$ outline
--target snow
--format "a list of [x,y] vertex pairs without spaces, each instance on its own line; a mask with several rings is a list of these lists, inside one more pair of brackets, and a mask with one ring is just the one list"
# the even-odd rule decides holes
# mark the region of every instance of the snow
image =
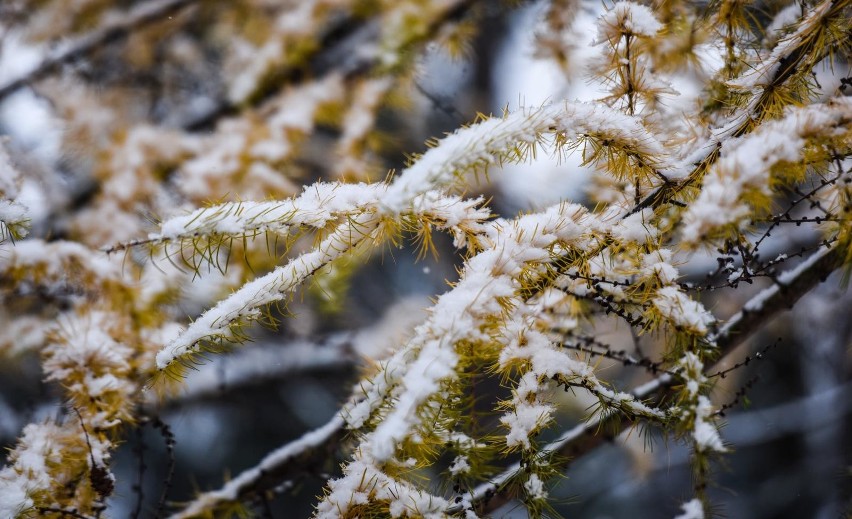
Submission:
[[371,455],[378,461],[388,460],[395,453],[398,443],[408,435],[413,426],[419,423],[418,409],[420,405],[439,390],[441,380],[456,376],[454,369],[458,361],[458,356],[452,348],[444,346],[453,339],[429,340],[422,348],[419,356],[408,368],[402,383],[403,387],[393,408],[375,430],[373,436]]
[[727,225],[741,225],[752,212],[748,199],[749,195],[772,196],[770,185],[772,167],[784,162],[797,163],[802,159],[805,143],[820,137],[830,137],[843,131],[844,122],[852,118],[852,101],[844,97],[836,97],[826,103],[787,109],[782,118],[765,122],[753,132],[743,137],[724,139],[726,135],[741,125],[742,121],[736,119],[718,132],[717,138],[724,141],[720,158],[704,177],[702,190],[698,197],[684,213],[681,234],[684,242],[694,245],[700,243],[705,236]]
[[285,132],[292,130],[307,132],[313,128],[316,111],[323,105],[341,99],[345,94],[345,85],[343,77],[338,74],[330,74],[321,80],[308,83],[301,87],[288,92],[276,103],[274,112],[269,118],[267,123],[273,135],[269,138],[273,143],[285,136]]
[[790,26],[799,20],[802,14],[802,5],[797,3],[792,3],[779,11],[775,16],[770,24],[766,27],[764,32],[771,37],[774,37],[786,27]]
[[[665,156],[664,148],[642,125],[641,121],[604,106],[576,103],[567,103],[563,106],[549,106],[534,110],[521,110],[502,118],[492,118],[449,135],[424,154],[389,186],[375,208],[378,214],[362,214],[353,221],[344,223],[315,250],[292,260],[286,265],[249,283],[196,320],[178,339],[157,354],[157,365],[162,370],[179,356],[195,350],[200,340],[232,340],[231,324],[258,318],[260,306],[280,300],[318,268],[340,256],[373,233],[379,224],[381,214],[393,215],[414,210],[422,213],[424,204],[448,221],[448,226],[465,218],[474,223],[488,213],[481,211],[471,215],[475,204],[460,212],[458,199],[442,206],[440,196],[428,195],[431,190],[451,183],[458,172],[498,160],[520,143],[535,143],[540,132],[569,128],[578,133],[606,137],[650,155]],[[337,189],[357,193],[355,201],[341,196],[343,206],[365,201],[364,192],[374,188],[362,186],[339,186],[319,184],[306,190],[300,199],[305,202],[303,207],[274,203],[239,203],[203,210],[165,222],[160,235],[151,235],[152,240],[204,232],[241,232],[245,229],[281,228],[288,218],[303,218],[302,222],[322,226],[333,216],[328,210],[335,208],[324,201],[339,199],[326,195]],[[538,258],[525,256],[536,248],[513,246],[514,255],[503,254],[501,262],[516,266],[525,261],[544,259],[549,253],[538,249]],[[519,222],[531,221],[528,232],[548,224],[553,215],[546,213],[539,222],[530,217]],[[497,290],[492,297],[503,297],[512,293],[512,286]],[[450,307],[447,314],[453,318],[463,312],[463,307]],[[492,272],[483,270],[473,275],[488,279]],[[470,262],[472,268],[476,262],[489,262],[481,255]],[[201,219],[205,214],[213,216],[211,220]],[[464,245],[456,233],[457,245]],[[456,338],[449,334],[446,339],[451,341]],[[413,408],[409,407],[404,413],[410,414]],[[512,268],[500,267],[507,273]],[[441,348],[429,348],[437,353]]]
[[45,49],[40,46],[35,46],[26,42],[24,35],[16,31],[4,31],[3,38],[3,44],[0,48],[0,87],[26,76],[38,67],[45,53]]
[[547,499],[549,493],[545,490],[544,483],[537,474],[533,473],[524,484],[524,488],[529,498],[535,500],[540,500]]
[[254,47],[244,40],[235,40],[235,55],[242,55],[248,62],[243,64],[240,74],[236,74],[228,90],[228,99],[235,104],[242,102],[252,94],[263,76],[282,56],[282,44],[278,41],[269,41],[260,48]]
[[11,477],[11,470],[4,469],[0,474],[0,513],[4,517],[8,517],[13,518],[18,516],[22,511],[33,506],[33,500],[28,497],[28,493],[25,480]]
[[[259,318],[262,306],[285,299],[298,286],[321,267],[342,256],[362,243],[376,238],[381,229],[382,214],[367,210],[347,219],[314,249],[294,258],[286,264],[249,282],[194,321],[180,336],[162,349],[157,355],[157,368],[164,369],[181,356],[198,350],[201,341],[234,340],[231,327]],[[247,229],[270,230],[277,226],[283,230],[281,220],[299,224],[323,226],[334,214],[327,211],[354,212],[351,206],[366,202],[377,203],[384,186],[322,184],[307,188],[300,199],[304,204],[304,210],[281,202],[228,204],[204,210],[166,222],[165,232],[151,237],[162,240],[161,236],[194,236],[197,228],[209,233],[211,228],[223,232],[243,232]],[[489,217],[491,213],[479,208],[480,200],[463,200],[458,197],[445,197],[428,192],[410,202],[414,213],[429,216],[438,228],[452,227],[473,232],[479,229],[481,220]],[[207,213],[211,217],[202,219]]]
[[631,395],[612,390],[599,381],[589,365],[572,357],[568,351],[560,348],[542,333],[534,328],[540,303],[527,304],[519,301],[505,322],[503,334],[506,339],[499,357],[499,364],[502,369],[507,369],[514,365],[526,366],[527,371],[523,373],[514,390],[510,410],[501,417],[501,423],[509,429],[505,439],[508,447],[530,448],[530,435],[550,421],[554,407],[543,399],[553,384],[553,380],[561,377],[571,382],[580,383],[600,399],[618,408],[638,415],[659,418],[664,415],[661,411],[648,407]]
[[662,315],[677,325],[699,334],[706,334],[709,326],[715,322],[715,318],[705,309],[701,303],[692,299],[674,286],[666,286],[657,290],[656,297],[652,298],[652,303]]
[[683,418],[692,420],[692,436],[695,443],[696,450],[700,452],[714,451],[719,452],[727,452],[716,428],[712,421],[714,410],[710,401],[706,396],[699,394],[701,387],[707,380],[703,373],[703,363],[698,355],[693,352],[686,352],[679,361],[680,375],[683,380],[687,395],[687,407],[684,411]]
[[676,516],[674,519],[704,519],[703,503],[698,499],[696,498],[681,505],[683,513]]
[[521,446],[528,449],[531,445],[529,439],[533,432],[549,423],[552,418],[552,414],[555,409],[554,405],[539,403],[539,404],[524,402],[513,402],[515,406],[513,410],[505,414],[500,418],[500,422],[510,430],[506,435],[506,444],[508,447]]
[[286,66],[286,50],[290,45],[297,44],[298,39],[308,40],[320,30],[320,24],[327,8],[338,4],[341,0],[304,0],[282,14],[271,24],[272,32],[267,37],[264,44],[258,47],[241,38],[233,42],[234,51],[230,59],[234,61],[226,66],[233,71],[228,88],[228,98],[235,106],[243,103],[255,93],[264,78],[277,67]]
[[[384,401],[392,389],[395,403],[371,435],[369,456],[376,461],[387,461],[393,456],[397,444],[412,433],[420,424],[419,409],[440,390],[444,381],[456,376],[454,369],[458,359],[454,345],[461,341],[491,340],[479,329],[488,319],[503,314],[504,308],[498,301],[517,297],[513,277],[518,275],[526,262],[544,262],[549,256],[546,250],[556,239],[575,240],[581,235],[579,223],[586,213],[579,205],[559,204],[539,214],[525,215],[512,222],[496,220],[487,225],[482,240],[488,247],[467,261],[459,281],[452,290],[439,297],[426,322],[416,328],[414,338],[387,361],[381,372],[366,385],[362,385],[363,397],[347,405],[345,416],[351,428],[359,428]],[[514,334],[509,329],[504,334],[509,342]],[[518,427],[526,427],[528,423],[518,421]],[[525,413],[522,420],[529,418]]]
[[652,223],[654,218],[652,209],[645,209],[623,218],[619,218],[613,226],[610,231],[613,237],[625,242],[630,242],[643,244],[650,240],[654,240],[659,234],[659,230],[654,227]]
[[301,196],[283,201],[255,202],[233,202],[196,210],[189,214],[172,218],[162,223],[159,232],[149,235],[149,240],[160,241],[194,238],[198,236],[227,234],[242,235],[268,231],[286,234],[291,227],[302,226],[322,228],[342,214],[350,214],[376,203],[387,187],[382,184],[347,184],[319,182],[305,188]]
[[[47,380],[57,380],[68,388],[70,393],[79,395],[87,399],[95,399],[109,392],[110,398],[128,404],[139,388],[129,376],[129,365],[135,351],[128,346],[115,340],[109,333],[121,320],[115,314],[93,311],[84,318],[67,316],[60,320],[59,327],[60,333],[45,347],[43,367]],[[115,416],[108,417],[104,414],[100,423],[100,416],[88,417],[89,427],[108,428],[120,423]]]
[[458,455],[453,461],[449,467],[449,471],[453,476],[457,476],[461,474],[465,474],[469,472],[471,467],[468,460],[467,456],[462,455]]
[[23,430],[16,449],[12,453],[8,464],[0,472],[0,517],[14,517],[34,504],[29,496],[30,492],[45,491],[52,487],[53,479],[48,465],[61,463],[59,440],[64,433],[63,429],[55,424],[49,422],[28,424]]
[[701,384],[705,383],[707,379],[703,374],[703,363],[698,355],[693,352],[686,352],[683,357],[679,360],[679,366],[682,370],[682,375],[686,382],[686,387],[690,398],[695,399],[698,395]]
[[106,255],[94,251],[76,242],[58,241],[48,242],[38,239],[27,239],[16,243],[15,247],[0,256],[0,271],[19,269],[26,272],[36,272],[46,280],[54,280],[58,288],[66,285],[69,270],[68,264],[77,265],[77,275],[82,268],[87,274],[94,275],[97,279],[106,280],[111,279],[116,280],[120,278],[120,270],[119,265],[109,260]]
[[26,352],[36,350],[43,345],[49,328],[45,320],[39,317],[29,316],[15,316],[14,319],[0,321],[0,349],[5,355],[12,357],[20,355]]
[[28,209],[24,206],[18,203],[5,200],[0,200],[0,241],[6,238],[7,228],[18,227],[28,221]]
[[640,271],[640,275],[645,278],[656,278],[662,285],[670,285],[674,283],[679,276],[678,270],[671,263],[672,251],[668,249],[659,249],[643,256]]
[[662,28],[662,24],[656,18],[651,10],[646,6],[630,1],[619,1],[600,18],[598,25],[598,42],[605,41],[615,42],[624,35],[652,37]]
[[376,109],[389,89],[394,85],[389,77],[381,77],[377,79],[373,79],[359,85],[354,104],[350,106],[344,117],[339,145],[342,149],[351,146],[357,140],[363,138],[373,126],[375,121]]
[[[539,106],[557,99],[579,99],[589,102],[599,94],[580,79],[566,85],[567,76],[551,59],[544,59],[536,55],[537,49],[533,35],[538,21],[547,9],[547,2],[531,2],[516,10],[507,34],[504,38],[491,75],[492,96],[493,102],[491,109],[497,113],[504,109],[514,111],[526,106]],[[509,163],[502,165],[502,169],[489,172],[490,180],[498,187],[505,198],[515,206],[523,209],[544,207],[562,200],[581,200],[592,169],[581,165],[582,159],[578,152],[565,156],[554,156],[550,153],[542,152],[523,163]],[[569,59],[572,64],[577,62],[577,70],[583,70],[583,58],[578,55],[590,47],[579,47]],[[577,17],[584,17],[585,23],[594,23],[591,17],[582,12]],[[566,37],[582,37],[583,32],[579,29]]]
[[58,122],[55,117],[50,102],[27,89],[15,92],[6,97],[0,105],[0,120],[3,124],[4,129],[14,141],[18,148],[27,152],[45,164],[51,164],[60,157],[63,133]]
[[231,325],[260,317],[260,308],[268,304],[282,300],[303,281],[324,265],[341,256],[359,243],[373,236],[378,228],[379,220],[373,215],[367,213],[343,225],[321,242],[316,249],[296,257],[286,264],[278,267],[271,272],[245,284],[235,292],[199,317],[177,338],[157,353],[156,360],[158,369],[165,369],[176,359],[188,353],[198,350],[200,342],[207,340],[234,340]]
[[442,498],[418,489],[404,481],[398,480],[379,470],[372,462],[357,458],[344,467],[343,477],[329,481],[328,486],[329,492],[317,507],[314,517],[318,519],[336,519],[349,516],[348,512],[353,505],[361,504],[370,501],[388,501],[390,517],[421,517],[425,519],[443,519],[447,516],[444,511],[450,503]]
[[172,515],[169,519],[186,519],[197,516],[211,509],[218,504],[230,501],[236,501],[241,490],[247,488],[265,473],[284,464],[288,461],[324,443],[342,428],[344,422],[340,415],[335,415],[331,420],[321,427],[303,434],[300,438],[286,444],[270,453],[256,466],[244,471],[226,483],[221,489],[203,493],[178,513]]
[[[793,33],[782,39],[778,43],[772,50],[769,56],[765,57],[754,67],[734,80],[728,83],[732,88],[747,91],[754,90],[769,84],[782,64],[782,60],[792,53],[802,42],[806,38],[813,35],[814,29],[824,22],[825,17],[834,7],[834,2],[822,2],[805,15],[802,21]],[[786,15],[782,14],[779,20],[783,22]]]
[[512,157],[515,148],[541,143],[541,133],[565,132],[569,139],[577,139],[586,134],[589,138],[608,139],[615,145],[629,148],[642,155],[658,158],[665,170],[668,153],[662,144],[643,125],[640,119],[600,104],[566,102],[545,106],[535,109],[522,109],[499,118],[491,118],[472,126],[458,130],[441,140],[438,146],[432,148],[419,157],[414,164],[405,170],[391,186],[383,202],[388,212],[401,212],[417,194],[452,182],[457,175],[479,167],[502,162]]
[[727,452],[719,435],[718,431],[713,423],[707,419],[712,416],[714,410],[712,405],[708,398],[703,395],[699,395],[695,409],[693,436],[697,450],[704,452],[706,451]]
[[[782,285],[788,285],[823,259],[830,249],[829,248],[825,248],[813,254],[797,265],[793,268],[782,272],[776,278],[777,282]],[[747,309],[745,310],[752,311],[759,310],[759,305],[750,301]]]
[[15,198],[18,193],[18,186],[20,179],[19,173],[12,163],[5,146],[6,138],[0,138],[0,197],[11,199]]

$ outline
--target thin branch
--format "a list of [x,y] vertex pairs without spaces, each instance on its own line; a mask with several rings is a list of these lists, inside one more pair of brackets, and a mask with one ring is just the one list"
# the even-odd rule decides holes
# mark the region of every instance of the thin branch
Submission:
[[100,47],[126,37],[135,30],[158,21],[177,12],[198,0],[152,0],[140,3],[136,6],[124,17],[81,37],[69,44],[61,46],[57,51],[46,56],[42,62],[33,69],[21,76],[9,80],[5,83],[0,85],[0,101],[19,89],[47,76],[60,66],[82,57]]
[[[551,460],[551,464],[566,466],[566,462],[559,463],[559,459],[567,456],[574,457],[580,456],[593,450],[603,443],[615,438],[628,424],[620,413],[599,415],[588,421],[579,424],[568,431],[559,439],[549,444],[541,451],[540,455],[546,457],[554,454]],[[515,479],[527,473],[520,463],[515,463],[490,481],[479,485],[474,489],[468,502],[474,506],[479,514],[492,512],[512,499],[513,495],[512,489]],[[645,399],[665,389],[671,383],[671,378],[667,373],[637,388],[630,394],[637,399]],[[460,513],[463,505],[455,505],[447,510],[447,514]]]
[[267,455],[258,465],[245,471],[224,485],[221,489],[203,493],[190,503],[181,511],[172,515],[169,519],[188,519],[227,503],[241,501],[275,487],[282,481],[311,468],[316,466],[327,458],[327,453],[345,436],[344,419],[337,413],[328,423],[317,429],[308,432],[298,439],[288,443]]
[[[817,40],[810,38],[800,42],[785,55],[776,56],[778,68],[774,71],[770,80],[761,88],[748,105],[750,109],[748,114],[737,113],[725,131],[719,134],[715,142],[710,141],[703,156],[694,162],[692,171],[680,181],[664,184],[645,197],[630,210],[629,214],[634,214],[646,208],[655,208],[671,201],[673,197],[703,178],[702,174],[718,159],[723,137],[740,137],[749,132],[754,122],[762,119],[772,95],[790,79],[800,68],[802,62],[815,49],[821,54],[811,61],[816,64],[836,50],[831,47],[817,50]],[[825,0],[824,5],[830,4],[821,22],[825,23],[826,18],[843,15],[843,10],[846,6],[846,0]],[[765,63],[760,66],[769,67]]]
[[760,328],[772,317],[784,310],[791,309],[800,298],[825,279],[843,263],[840,249],[835,248],[824,248],[811,256],[797,267],[778,276],[774,284],[756,295],[744,305],[741,310],[727,321],[715,336],[715,341],[720,351],[726,354]]
[[174,450],[176,442],[173,434],[169,426],[156,417],[153,422],[153,427],[159,430],[164,440],[168,460],[166,477],[163,484],[163,488],[157,506],[155,516],[158,519],[162,517],[164,512],[168,493],[171,487],[175,469],[176,462]]

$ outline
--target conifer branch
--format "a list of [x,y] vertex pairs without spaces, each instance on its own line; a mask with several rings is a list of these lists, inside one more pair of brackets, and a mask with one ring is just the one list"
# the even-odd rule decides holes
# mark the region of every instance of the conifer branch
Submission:
[[[760,330],[766,322],[781,312],[788,310],[802,297],[824,280],[842,264],[842,259],[837,248],[825,248],[810,257],[798,267],[782,275],[783,284],[775,284],[759,293],[743,305],[743,310],[728,320],[715,337],[719,352],[719,360],[723,359],[752,334]],[[554,460],[562,459],[561,466],[590,452],[608,440],[613,439],[635,423],[623,415],[615,414],[607,416],[595,417],[578,425],[545,448],[544,455],[554,454]],[[518,492],[513,487],[518,479],[525,476],[524,469],[517,464],[508,468],[488,482],[477,487],[468,501],[480,513],[490,513],[509,501]],[[677,380],[665,373],[630,392],[637,399],[657,398]],[[448,513],[458,513],[462,509],[458,506],[448,508]],[[705,371],[712,370],[712,365],[705,365]]]
[[[756,66],[750,84],[753,88],[745,105],[747,109],[736,110],[714,138],[705,144],[696,157],[691,158],[694,167],[689,173],[676,176],[677,182],[660,186],[631,209],[631,214],[650,207],[658,207],[701,179],[704,173],[719,157],[719,149],[726,141],[726,137],[741,137],[756,127],[758,122],[774,114],[769,110],[784,105],[770,101],[788,81],[794,73],[803,76],[814,66],[827,56],[831,56],[844,45],[848,46],[848,37],[845,43],[835,35],[830,35],[827,40],[812,34],[844,20],[852,3],[848,0],[823,0],[799,25],[798,32],[779,43],[767,61]],[[809,66],[802,66],[803,59]]]
[[[38,55],[31,43],[49,41],[65,30],[83,35],[0,88],[0,97],[79,60],[78,74],[39,83],[38,96],[18,96],[3,105],[0,121],[20,141],[0,152],[0,354],[13,363],[21,353],[40,356],[40,379],[57,385],[71,412],[25,426],[0,473],[0,517],[98,517],[114,504],[111,454],[129,425],[157,411],[155,396],[140,389],[165,378],[181,382],[188,369],[248,338],[252,323],[276,325],[285,304],[309,314],[291,327],[295,335],[321,336],[360,317],[335,313],[348,302],[381,307],[395,290],[361,290],[375,274],[358,266],[406,248],[421,256],[450,247],[436,233],[449,236],[455,249],[434,274],[459,273],[440,294],[429,270],[383,264],[435,296],[425,318],[415,311],[388,327],[332,335],[327,349],[313,343],[240,351],[232,362],[233,386],[207,368],[187,380],[190,390],[171,405],[256,384],[263,394],[270,377],[318,366],[366,366],[347,398],[328,424],[288,443],[222,486],[191,498],[174,517],[242,513],[255,504],[271,516],[274,498],[312,474],[326,480],[313,517],[478,517],[515,498],[532,518],[556,514],[549,487],[568,462],[631,427],[653,427],[689,448],[693,493],[681,502],[678,519],[710,517],[713,465],[736,448],[717,420],[746,397],[748,381],[726,402],[714,403],[715,389],[766,349],[723,370],[709,368],[827,277],[852,261],[851,102],[839,93],[847,86],[851,0],[789,1],[768,19],[748,2],[721,0],[708,3],[618,1],[601,7],[595,21],[573,1],[553,2],[535,44],[571,77],[590,23],[597,31],[587,79],[606,97],[506,110],[433,140],[398,173],[383,173],[402,153],[391,145],[437,132],[416,89],[439,61],[434,47],[461,54],[477,31],[490,40],[500,33],[475,27],[506,6],[473,0],[247,2],[198,4],[198,17],[171,24],[164,17],[193,8],[191,0],[156,0],[126,11],[110,0],[81,0],[66,14],[60,1],[23,0],[14,29],[9,48]],[[588,203],[569,203],[559,193],[519,214],[497,214],[520,187],[469,197],[474,177],[488,179],[489,169],[549,154],[559,160],[575,152],[591,177]],[[155,494],[139,491],[135,509],[165,513],[168,497],[187,499],[171,481],[184,469],[174,461],[185,443],[158,421],[169,455],[166,484]],[[553,443],[539,435],[558,422],[565,399],[588,406],[588,415]],[[609,368],[639,367],[655,378],[631,391],[621,388]],[[603,336],[614,326],[629,330],[636,353]],[[736,300],[750,284],[766,287],[744,304]],[[713,314],[733,305],[741,310],[724,323]],[[154,214],[170,215],[149,233]],[[302,303],[292,299],[313,279]],[[687,102],[669,102],[677,87]],[[178,129],[184,112],[198,117]],[[731,303],[722,305],[713,290],[723,291]],[[459,112],[474,109],[459,95]]]

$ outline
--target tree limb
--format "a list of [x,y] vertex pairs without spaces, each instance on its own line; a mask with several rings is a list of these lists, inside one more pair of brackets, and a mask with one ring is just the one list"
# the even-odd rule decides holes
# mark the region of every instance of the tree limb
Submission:
[[331,420],[320,428],[308,432],[298,439],[288,443],[267,455],[258,465],[245,471],[218,490],[203,493],[176,514],[172,515],[170,519],[187,519],[214,509],[218,506],[226,503],[240,501],[278,486],[281,482],[298,475],[302,472],[314,470],[329,458],[328,454],[345,435],[344,420],[338,413]]

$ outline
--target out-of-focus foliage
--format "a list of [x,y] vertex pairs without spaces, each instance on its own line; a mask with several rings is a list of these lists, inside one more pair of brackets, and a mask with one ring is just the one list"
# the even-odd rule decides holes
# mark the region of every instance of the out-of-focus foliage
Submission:
[[[852,52],[852,0],[756,3],[742,0],[587,3],[565,0],[541,3],[532,45],[565,85],[581,75],[595,93],[589,100],[551,100],[477,116],[467,100],[434,95],[424,84],[441,82],[440,55],[475,61],[490,37],[488,25],[506,19],[515,4],[470,0],[143,1],[17,0],[0,7],[0,117],[11,135],[0,147],[0,355],[53,389],[60,411],[23,420],[0,474],[0,517],[100,517],[113,515],[199,517],[271,513],[268,500],[289,494],[311,476],[324,480],[314,517],[483,517],[512,501],[536,518],[556,513],[552,489],[569,462],[625,430],[689,446],[692,495],[667,496],[683,519],[714,516],[713,467],[732,450],[718,421],[746,400],[753,381],[720,399],[720,381],[765,354],[735,353],[735,348],[831,275],[852,265],[852,100],[848,61]],[[218,354],[230,355],[241,369],[230,391],[312,370],[364,364],[347,398],[327,423],[289,442],[215,490],[176,497],[168,494],[174,470],[175,435],[158,415],[199,395],[227,398],[202,377]],[[410,314],[399,337],[378,324],[319,338],[312,318],[346,327],[346,311],[371,295],[360,272],[407,250],[422,258],[440,256],[450,281],[415,327]],[[487,184],[503,167],[534,163],[542,156],[555,157],[562,177],[584,170],[589,188],[580,199],[533,203],[523,214],[501,214],[501,194]],[[116,504],[115,450],[149,424],[161,432],[171,457],[162,496],[145,496],[141,483],[132,489],[130,511]],[[269,350],[244,341],[264,334],[255,323],[297,331],[302,320],[302,341]],[[415,153],[436,111],[461,126]],[[140,475],[147,458],[139,445]],[[41,372],[25,367],[37,357]]]

